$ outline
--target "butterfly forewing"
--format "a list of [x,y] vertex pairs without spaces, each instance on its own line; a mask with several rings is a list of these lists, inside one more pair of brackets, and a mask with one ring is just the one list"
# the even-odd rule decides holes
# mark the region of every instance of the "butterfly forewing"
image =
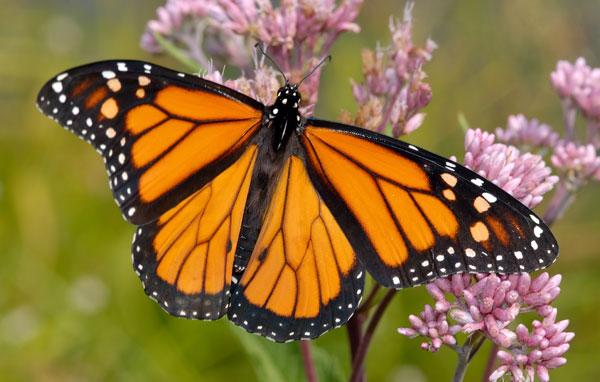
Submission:
[[350,238],[355,250],[364,261],[369,271],[380,284],[398,288],[421,284],[436,278],[459,272],[492,272],[505,273],[528,272],[550,265],[559,253],[555,239],[540,218],[498,187],[462,166],[408,144],[357,128],[316,120],[310,120],[301,138],[308,155],[312,177],[322,196]]
[[310,182],[303,162],[298,156],[291,156],[287,160],[281,173],[269,206],[256,244],[246,269],[238,284],[233,289],[232,305],[229,310],[229,319],[251,332],[260,334],[279,342],[300,339],[314,338],[331,329],[347,322],[359,303],[364,287],[364,269],[333,216]]
[[205,184],[236,160],[261,124],[263,106],[254,100],[227,88],[192,75],[175,72],[158,66],[136,61],[106,61],[72,69],[56,76],[43,87],[38,96],[38,105],[43,112],[80,137],[92,144],[103,157],[110,178],[109,183],[117,203],[128,220],[136,224],[143,224],[151,221]]

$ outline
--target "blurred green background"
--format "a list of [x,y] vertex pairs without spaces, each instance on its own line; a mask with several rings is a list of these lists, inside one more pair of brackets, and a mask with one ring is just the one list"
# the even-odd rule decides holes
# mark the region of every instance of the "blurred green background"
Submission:
[[[129,248],[134,228],[123,221],[109,191],[102,163],[94,151],[36,111],[34,101],[38,88],[51,76],[67,68],[87,62],[110,58],[138,58],[184,69],[169,58],[152,57],[139,49],[139,37],[161,1],[30,0],[1,2],[0,33],[0,380],[14,381],[163,380],[200,381],[273,379],[279,374],[287,380],[302,380],[297,343],[277,345],[243,332],[225,320],[207,323],[171,318],[144,295],[141,285],[131,268]],[[424,126],[407,140],[447,156],[455,154],[461,159],[463,134],[457,124],[457,113],[463,112],[471,125],[490,130],[505,124],[508,114],[521,113],[561,127],[560,103],[549,86],[549,75],[558,60],[585,56],[592,66],[600,66],[600,5],[597,0],[465,1],[418,0],[415,9],[415,39],[420,45],[428,35],[440,45],[427,69],[434,94]],[[557,302],[560,318],[571,319],[570,329],[577,334],[567,355],[568,365],[550,373],[553,381],[599,380],[600,308],[600,213],[597,183],[581,190],[576,201],[554,230],[563,252],[551,272],[563,274],[562,294]],[[371,381],[427,381],[450,380],[456,355],[446,348],[434,355],[419,349],[419,340],[409,340],[395,333],[396,328],[407,324],[407,314],[418,312],[429,299],[422,287],[399,292],[377,332],[367,361],[368,374]],[[333,51],[334,61],[324,72],[318,115],[336,119],[341,108],[353,109],[349,78],[360,78],[360,49],[388,40],[387,25],[389,14],[402,15],[403,1],[367,0],[359,20],[363,33],[341,37]],[[348,352],[345,329],[339,329],[315,341],[317,362],[327,370],[324,381],[348,377]],[[466,374],[469,381],[479,381],[488,349],[484,348]],[[257,357],[275,359],[256,375]]]

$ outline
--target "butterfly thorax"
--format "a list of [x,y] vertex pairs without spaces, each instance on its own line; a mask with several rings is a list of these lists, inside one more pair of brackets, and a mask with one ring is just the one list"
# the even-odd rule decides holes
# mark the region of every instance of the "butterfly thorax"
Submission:
[[285,147],[292,133],[295,131],[301,120],[298,108],[301,100],[301,95],[296,84],[291,84],[287,83],[277,91],[277,98],[274,104],[269,107],[266,114],[273,132],[272,145],[273,149],[277,152]]

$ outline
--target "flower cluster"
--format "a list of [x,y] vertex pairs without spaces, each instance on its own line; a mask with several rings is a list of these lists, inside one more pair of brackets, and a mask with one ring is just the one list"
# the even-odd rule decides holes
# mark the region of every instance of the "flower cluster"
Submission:
[[464,162],[466,166],[490,180],[526,205],[531,208],[537,205],[542,201],[543,195],[552,189],[559,179],[557,176],[551,175],[551,169],[547,167],[542,157],[538,155],[529,153],[521,153],[516,147],[495,142],[495,136],[479,129],[469,129],[465,136],[465,153]]
[[555,147],[551,160],[554,166],[565,173],[570,182],[578,186],[587,179],[594,177],[596,180],[600,180],[600,158],[597,154],[596,149],[592,144],[583,145],[579,145],[573,142],[562,142]]
[[[457,343],[456,334],[461,333],[469,334],[480,332],[497,344],[501,349],[498,354],[501,364],[489,379],[495,381],[507,372],[511,373],[516,380],[524,373],[531,377],[536,373],[541,380],[547,380],[547,370],[562,365],[565,361],[562,355],[569,349],[569,343],[574,337],[573,333],[564,332],[568,324],[567,320],[556,323],[556,309],[550,305],[560,292],[561,275],[550,277],[547,273],[543,273],[533,280],[529,274],[509,275],[480,274],[474,275],[463,274],[437,280],[427,286],[428,293],[435,299],[435,306],[426,305],[424,311],[419,316],[411,315],[409,319],[411,327],[398,329],[399,333],[412,338],[419,336],[426,338],[420,347],[430,351],[436,351],[444,344],[456,349]],[[543,319],[533,321],[531,333],[525,325],[519,324],[514,331],[510,326],[521,312],[535,312]]]
[[579,57],[573,64],[566,61],[559,61],[555,70],[551,75],[551,81],[553,86],[560,96],[565,100],[574,102],[586,117],[599,121],[600,119],[600,68],[592,68],[588,66],[584,58]]
[[522,114],[509,116],[506,128],[497,128],[495,134],[499,141],[515,145],[520,145],[534,147],[547,147],[552,148],[559,140],[559,134],[546,124],[540,122],[534,118],[529,120]]
[[364,50],[362,54],[364,81],[360,83],[353,82],[353,93],[358,105],[358,111],[355,118],[344,116],[345,121],[378,132],[386,132],[389,124],[391,128],[391,135],[398,137],[416,130],[422,123],[425,115],[421,111],[431,100],[431,88],[424,80],[426,76],[422,66],[432,58],[432,53],[437,45],[431,40],[427,40],[425,47],[418,47],[413,44],[412,37],[412,3],[408,3],[404,11],[403,21],[397,21],[392,18],[389,26],[393,41],[389,47],[378,47],[374,50]]
[[[198,64],[206,71],[212,71],[212,58],[219,66],[226,63],[240,68],[245,76],[253,76],[251,53],[257,41],[267,47],[273,59],[287,75],[290,81],[297,82],[321,60],[327,56],[333,43],[342,32],[358,32],[360,27],[354,22],[363,0],[344,0],[338,5],[335,0],[318,1],[304,0],[295,1],[283,0],[276,6],[265,0],[167,0],[166,4],[157,10],[157,18],[149,22],[141,43],[143,48],[150,52],[157,53],[168,47],[176,52],[176,56],[183,56]],[[317,100],[320,68],[302,84],[301,91],[308,96],[305,112],[309,114]],[[252,86],[274,84],[274,75],[265,81],[251,77],[247,83],[254,93],[264,91],[274,93],[279,85],[269,89],[260,90]],[[210,73],[211,78],[218,78],[220,74]]]

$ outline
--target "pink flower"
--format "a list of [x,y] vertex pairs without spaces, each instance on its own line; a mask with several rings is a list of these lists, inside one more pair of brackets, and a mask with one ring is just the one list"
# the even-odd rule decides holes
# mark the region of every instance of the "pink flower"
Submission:
[[551,160],[553,165],[557,168],[568,174],[570,179],[579,182],[584,181],[592,176],[600,180],[600,158],[597,153],[595,148],[592,144],[582,145],[578,145],[573,142],[561,142],[554,150]]
[[[524,381],[523,376],[537,374],[543,381],[548,369],[558,367],[567,361],[562,357],[567,350],[574,334],[565,331],[569,321],[555,322],[557,311],[551,304],[560,293],[561,275],[550,277],[545,271],[533,280],[529,274],[507,275],[498,276],[494,274],[459,274],[437,280],[427,285],[428,292],[435,300],[434,308],[427,304],[419,316],[411,315],[409,319],[411,326],[398,329],[399,333],[411,338],[420,336],[426,339],[421,345],[424,350],[437,351],[441,346],[446,345],[452,348],[457,348],[456,333],[470,334],[478,330],[502,349],[497,353],[502,363],[489,380],[494,381],[506,373],[511,373],[515,380]],[[530,331],[524,324],[520,324],[514,329],[510,328],[520,313],[535,312],[542,320],[533,320]]]
[[413,3],[407,3],[402,22],[391,19],[389,26],[392,37],[392,44],[388,47],[378,47],[375,51],[365,50],[362,55],[364,79],[362,83],[353,82],[353,93],[358,105],[358,113],[352,122],[365,128],[380,132],[384,132],[390,124],[392,136],[396,137],[414,131],[422,124],[425,114],[420,111],[431,101],[431,90],[428,84],[424,82],[426,75],[422,68],[425,63],[431,60],[432,54],[437,45],[429,39],[423,48],[415,46],[412,41],[412,18],[411,14]]
[[556,70],[551,75],[551,83],[562,98],[572,100],[587,118],[600,121],[600,68],[592,68],[588,66],[584,58],[579,57],[574,64],[565,61],[558,61]]
[[572,97],[581,90],[584,86],[586,79],[591,73],[591,69],[587,64],[584,58],[580,57],[572,64],[567,61],[562,60],[558,62],[555,70],[551,74],[551,83],[560,96],[564,98]]
[[495,134],[499,141],[517,145],[524,145],[538,147],[552,147],[559,141],[559,135],[549,126],[540,122],[534,118],[529,120],[522,114],[508,116],[507,128],[497,128]]
[[[160,44],[155,35],[159,35],[172,43],[185,56],[207,70],[212,66],[212,60],[216,61],[217,65],[229,64],[239,67],[246,76],[250,76],[252,71],[250,56],[256,41],[261,42],[291,82],[297,82],[322,59],[328,55],[331,46],[340,34],[347,31],[358,32],[360,27],[354,23],[363,0],[344,0],[339,4],[333,0],[316,1],[310,0],[283,0],[275,5],[266,0],[167,0],[167,4],[157,9],[157,18],[148,23],[146,32],[142,38],[142,48],[154,53],[160,51]],[[300,90],[306,95],[304,112],[309,114],[318,97],[318,87],[321,67],[303,83]]]
[[573,332],[564,332],[570,322],[566,320],[556,322],[557,308],[551,308],[541,321],[533,320],[531,331],[525,325],[519,324],[515,330],[518,341],[509,351],[502,350],[498,351],[497,356],[501,365],[491,374],[489,380],[494,382],[500,379],[507,373],[511,373],[514,381],[533,381],[536,375],[540,380],[545,382],[550,380],[548,370],[564,365],[567,361],[563,356],[569,349],[571,340],[576,336]]
[[490,180],[529,207],[534,207],[542,201],[543,195],[552,189],[559,179],[557,176],[551,175],[551,169],[545,163],[541,156],[529,153],[522,153],[515,147],[498,143],[494,143],[495,139],[494,135],[478,129],[469,129],[465,136],[465,152],[464,162],[466,166]]

